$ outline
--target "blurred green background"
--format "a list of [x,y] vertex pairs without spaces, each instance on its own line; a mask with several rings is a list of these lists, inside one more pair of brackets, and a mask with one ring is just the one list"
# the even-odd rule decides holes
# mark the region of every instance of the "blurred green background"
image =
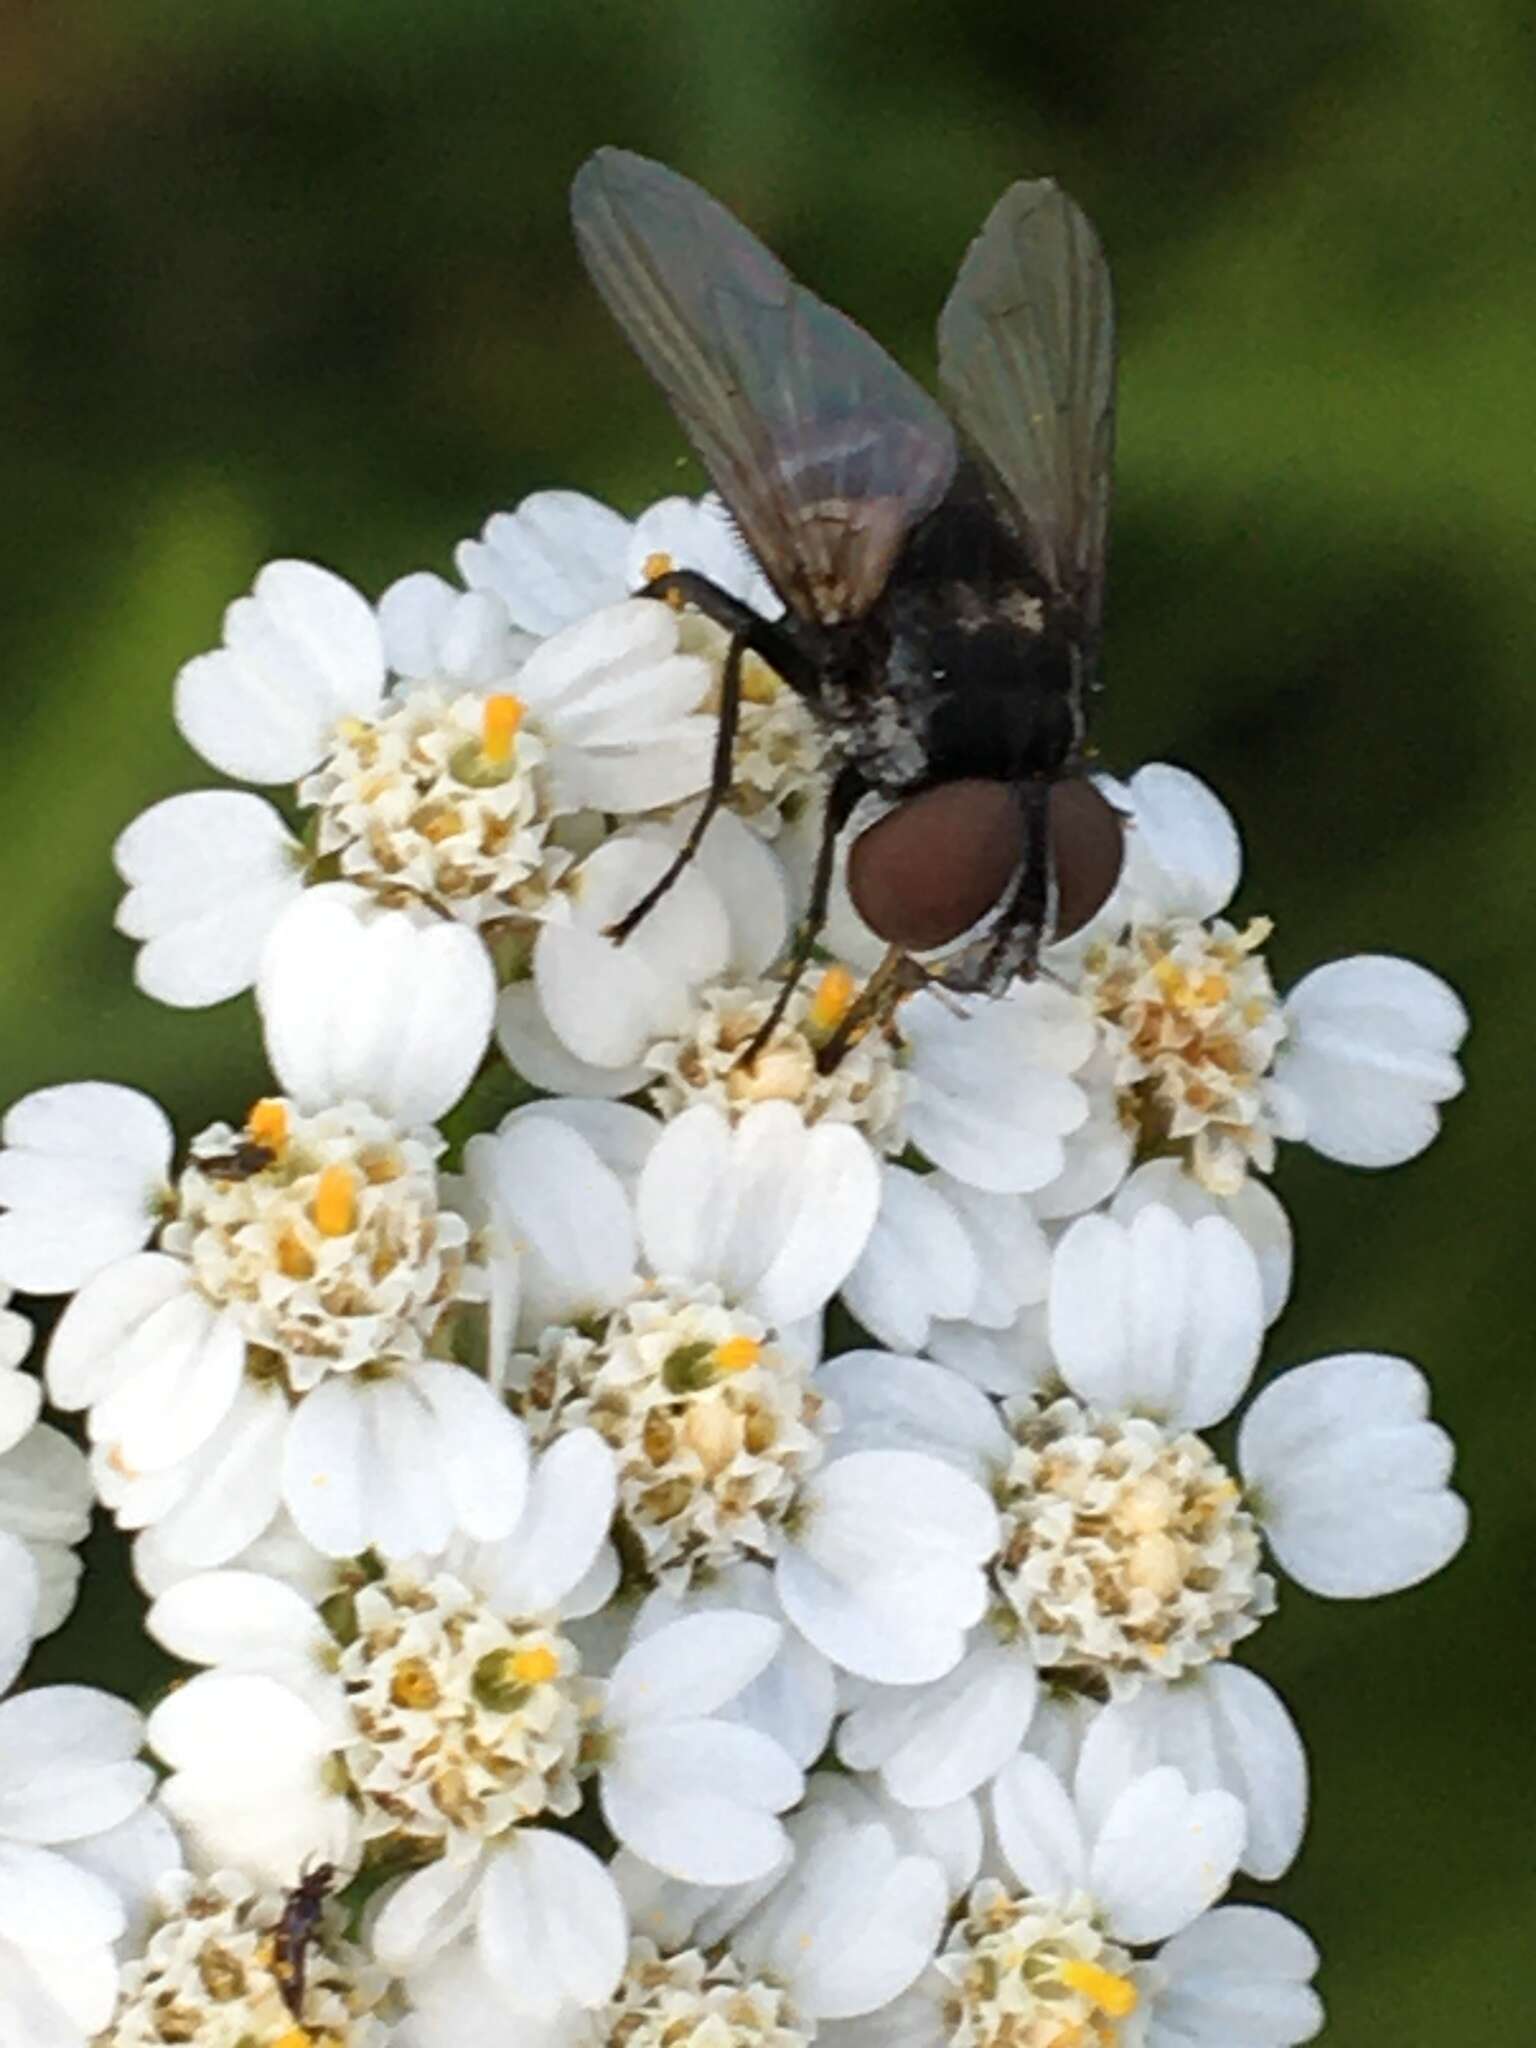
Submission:
[[[1529,1025],[1519,1005],[1536,994],[1533,404],[1536,29],[1514,0],[1178,0],[1111,7],[793,0],[567,6],[547,0],[226,0],[197,10],[148,0],[13,2],[0,11],[0,408],[4,450],[0,784],[0,1096],[84,1074],[131,1080],[161,1095],[187,1130],[250,1099],[260,1070],[247,1006],[177,1016],[136,997],[111,919],[111,839],[150,800],[210,779],[170,725],[169,682],[271,554],[314,555],[375,591],[538,485],[577,485],[633,508],[697,477],[578,269],[565,224],[565,184],[589,147],[616,140],[657,154],[712,186],[810,279],[926,373],[934,317],[967,239],[1009,179],[1051,170],[1091,209],[1113,256],[1122,306],[1123,406],[1104,745],[1112,765],[1172,757],[1210,777],[1236,808],[1251,856],[1241,907],[1273,914],[1281,975],[1351,950],[1401,950],[1444,970],[1472,1001],[1471,1090],[1426,1158],[1380,1180],[1288,1154],[1278,1181],[1301,1231],[1300,1292],[1271,1349],[1275,1363],[1366,1345],[1421,1359],[1459,1444],[1476,1534],[1462,1561],[1430,1589],[1355,1609],[1288,1593],[1254,1656],[1288,1694],[1315,1753],[1316,1824],[1282,1899],[1322,1942],[1333,2040],[1365,2048],[1529,2039],[1532,1821]],[[74,1623],[37,1661],[44,1675],[101,1676],[105,1641],[125,1690],[150,1682],[129,1590],[104,1566]]]

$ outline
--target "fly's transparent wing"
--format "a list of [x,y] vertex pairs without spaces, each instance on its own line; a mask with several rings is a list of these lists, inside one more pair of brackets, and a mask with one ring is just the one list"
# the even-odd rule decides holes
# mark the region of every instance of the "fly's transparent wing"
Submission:
[[940,380],[952,413],[991,471],[1046,582],[1073,605],[1091,655],[1101,619],[1112,466],[1115,368],[1113,299],[1109,272],[1095,232],[1078,206],[1051,180],[1016,183],[1001,197],[967,253],[939,322]]
[[572,215],[578,244],[590,274],[648,371],[660,384],[720,494],[785,603],[802,616],[830,623],[862,616],[880,595],[904,536],[942,497],[956,465],[955,435],[941,409],[863,330],[799,285],[771,253],[702,189],[665,167],[628,152],[603,148],[583,165],[572,186]]

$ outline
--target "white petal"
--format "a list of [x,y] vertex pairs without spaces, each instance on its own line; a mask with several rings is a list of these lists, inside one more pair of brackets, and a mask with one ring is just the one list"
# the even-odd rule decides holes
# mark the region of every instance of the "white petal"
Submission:
[[126,1257],[86,1283],[56,1324],[47,1359],[48,1390],[55,1405],[69,1412],[89,1406],[159,1348],[160,1317],[188,1297],[192,1287],[190,1271],[182,1261],[157,1252]]
[[476,1940],[481,1956],[507,2002],[515,2010],[549,2013],[568,2000],[582,2006],[597,2006],[611,1996],[624,1966],[627,1932],[624,1909],[611,1877],[586,1846],[541,1828],[521,1831],[508,1847],[490,1857],[481,1887]]
[[[124,1926],[123,1907],[105,1882],[73,1865],[66,1857],[29,1845],[0,1842],[0,1936],[26,1950],[52,1951],[64,1944],[73,1951],[113,1942]],[[59,1938],[68,1929],[67,1945]]]
[[879,1167],[867,1143],[848,1125],[822,1125],[810,1130],[789,1103],[769,1102],[752,1106],[734,1128],[718,1110],[702,1104],[674,1120],[655,1145],[642,1176],[636,1204],[641,1233],[654,1272],[718,1283],[726,1294],[777,1327],[820,1310],[849,1271],[873,1225],[881,1185]]
[[[721,811],[712,823],[696,856],[697,865],[725,910],[731,934],[728,966],[733,973],[750,978],[764,973],[783,951],[789,932],[788,890],[782,865],[760,836],[729,811]],[[691,805],[667,831],[666,838],[679,845],[693,814]]]
[[611,1677],[607,1714],[611,1722],[630,1731],[667,1721],[711,1715],[756,1678],[779,1649],[781,1626],[764,1615],[718,1611],[690,1615],[637,1643],[622,1656]]
[[1283,1374],[1267,1386],[1248,1409],[1239,1434],[1239,1458],[1245,1480],[1254,1494],[1267,1537],[1284,1567],[1310,1590],[1337,1598],[1371,1597],[1418,1583],[1446,1564],[1465,1540],[1468,1510],[1448,1486],[1454,1452],[1446,1433],[1426,1419],[1430,1392],[1422,1374],[1406,1360],[1367,1352],[1326,1358]]
[[1315,1947],[1301,1929],[1278,1913],[1252,1906],[1225,1906],[1203,1915],[1163,1947],[1156,1962],[1164,1984],[1154,2008],[1153,2045],[1167,2038],[1174,2048],[1285,2048],[1312,2039],[1323,2025],[1323,2008],[1309,1983],[1320,1961]]
[[626,560],[631,524],[598,501],[573,491],[540,491],[523,499],[514,513],[496,514],[486,523],[481,541],[465,541],[456,552],[457,566],[469,587],[496,591],[516,624],[539,636],[556,633],[585,614],[628,595]]
[[534,978],[546,1014],[559,1039],[580,1059],[600,1067],[628,1066],[640,1060],[652,1042],[686,1023],[692,990],[726,968],[732,937],[726,911],[715,891],[696,867],[687,870],[622,946],[603,935],[606,927],[626,914],[670,864],[669,848],[650,839],[622,835],[604,842],[574,873],[577,923],[544,925],[534,951]]
[[1109,1212],[1116,1222],[1127,1225],[1148,1206],[1166,1207],[1190,1225],[1206,1217],[1224,1217],[1240,1232],[1260,1265],[1266,1323],[1275,1321],[1289,1297],[1293,1267],[1293,1233],[1283,1206],[1269,1187],[1250,1173],[1237,1192],[1227,1197],[1209,1192],[1175,1159],[1149,1161],[1136,1169],[1115,1194]]
[[[247,1349],[235,1316],[189,1289],[166,1301],[143,1326],[132,1347],[133,1368],[98,1394],[89,1422],[93,1442],[104,1447],[121,1468],[141,1475],[164,1470],[201,1448],[223,1423],[241,1386]],[[126,1361],[129,1347],[119,1347],[119,1361]]]
[[182,668],[175,685],[175,716],[183,736],[211,763],[236,779],[259,783],[294,782],[323,758],[333,726],[344,714],[365,714],[377,705],[383,690],[384,664],[377,623],[368,602],[339,577],[308,562],[286,561],[270,563],[257,577],[252,596],[230,606],[224,620],[224,650],[195,658]]
[[1175,1767],[1194,1791],[1225,1790],[1242,1801],[1249,1818],[1242,1867],[1255,1877],[1270,1881],[1282,1875],[1298,1853],[1305,1827],[1308,1793],[1307,1761],[1302,1741],[1281,1699],[1259,1675],[1233,1664],[1212,1664],[1171,1687],[1149,1686],[1104,1708],[1089,1725],[1077,1778],[1078,1797],[1088,1826],[1098,1825],[1119,1793],[1137,1777],[1160,1764]]
[[263,955],[256,989],[270,1061],[285,1089],[305,1110],[360,1099],[406,1127],[433,1122],[462,1095],[489,1043],[496,998],[494,972],[482,943],[464,927],[439,920],[425,925],[401,911],[367,911],[346,896],[319,890],[309,892],[278,921]]
[[171,1160],[173,1131],[162,1109],[139,1091],[109,1083],[87,1082],[48,1087],[21,1098],[8,1112],[0,1129],[0,1204],[8,1213],[0,1215],[0,1281],[36,1293],[69,1293],[114,1260],[138,1251],[153,1231]]
[[545,1014],[537,988],[529,980],[504,987],[498,999],[495,1028],[498,1046],[511,1067],[534,1086],[557,1094],[613,1098],[631,1093],[651,1078],[649,1069],[640,1063],[606,1068],[578,1058],[558,1036]]
[[1242,846],[1230,814],[1211,790],[1190,772],[1168,764],[1152,763],[1135,772],[1129,787],[1133,821],[1127,836],[1126,870],[1120,886],[1125,896],[1160,914],[1206,919],[1223,909],[1236,891],[1241,870]]
[[842,1419],[834,1444],[838,1456],[861,1450],[905,1450],[931,1453],[986,1485],[1012,1455],[1012,1442],[991,1401],[957,1373],[929,1361],[881,1351],[858,1350],[844,1353],[820,1367],[815,1380],[816,1390],[831,1397]]
[[198,1450],[188,1467],[179,1468],[186,1482],[176,1501],[153,1516],[159,1551],[185,1568],[203,1569],[224,1563],[256,1541],[277,1513],[280,1494],[281,1460],[290,1417],[286,1398],[278,1388],[248,1381],[241,1388],[220,1430]]
[[802,1775],[775,1742],[751,1728],[719,1721],[694,1720],[647,1726],[625,1734],[616,1760],[603,1774],[601,1792],[604,1815],[615,1835],[638,1855],[669,1874],[691,1883],[733,1885],[765,1875],[783,1860],[787,1843],[782,1826],[772,1816],[800,1798]]
[[1286,1004],[1287,1040],[1276,1060],[1274,1081],[1302,1104],[1307,1142],[1328,1157],[1350,1165],[1381,1168],[1402,1163],[1430,1144],[1439,1127],[1438,1105],[1459,1093],[1464,1082],[1455,1056],[1469,1025],[1463,1004],[1444,981],[1415,963],[1390,956],[1356,956],[1315,969],[1290,993]]
[[442,1434],[425,1402],[403,1380],[365,1381],[353,1377],[328,1380],[304,1397],[293,1414],[284,1446],[283,1501],[305,1538],[325,1554],[342,1558],[373,1547],[389,1558],[441,1550],[452,1531],[455,1520],[444,1471],[445,1451]]
[[493,1137],[475,1137],[466,1148],[466,1172],[491,1215],[494,1230],[520,1257],[524,1326],[531,1335],[549,1324],[574,1322],[584,1315],[608,1310],[627,1298],[634,1284],[636,1252],[634,1220],[623,1185],[575,1130],[550,1118],[531,1118],[509,1125]]
[[558,1610],[594,1565],[611,1523],[616,1493],[613,1453],[594,1430],[578,1429],[556,1439],[535,1465],[524,1512],[507,1540],[482,1554],[477,1570],[501,1614],[530,1616]]
[[928,1687],[883,1689],[848,1716],[839,1733],[838,1754],[853,1769],[878,1768],[893,1799],[915,1808],[947,1807],[990,1780],[1021,1748],[1035,1705],[1037,1682],[1031,1660],[1016,1647],[982,1640],[947,1677]]
[[154,1783],[145,1766],[135,1761],[144,1738],[143,1718],[126,1702],[89,1687],[65,1685],[40,1688],[0,1704],[0,1835],[41,1843],[68,1842],[113,1828],[144,1803]]
[[382,593],[378,606],[379,627],[387,663],[398,674],[414,678],[447,679],[477,688],[510,677],[526,657],[530,643],[513,631],[505,606],[498,597],[483,591],[460,592],[434,573],[416,572],[400,578]]
[[999,1847],[1019,1883],[1046,1900],[1062,1902],[1085,1886],[1088,1876],[1088,1851],[1072,1800],[1061,1780],[1040,1757],[1023,1754],[1005,1767],[996,1780],[993,1793],[993,1811]]
[[303,890],[303,851],[276,810],[266,801],[242,791],[198,791],[163,799],[133,820],[114,844],[114,861],[129,889],[115,914],[118,929],[144,943],[135,966],[135,980],[146,995],[177,1007],[203,1007],[235,995],[253,984],[263,943],[280,914]]
[[924,1347],[934,1318],[957,1319],[967,1316],[981,1280],[976,1252],[965,1227],[932,1179],[888,1163],[882,1173],[879,1211],[865,1247],[843,1287],[843,1298],[861,1324],[882,1342],[899,1351],[916,1351]]
[[1051,1281],[1050,1324],[1052,1348],[1067,1384],[1082,1398],[1106,1410],[1131,1409],[1178,1428],[1202,1428],[1222,1418],[1236,1404],[1256,1365],[1264,1329],[1262,1288],[1257,1261],[1234,1226],[1213,1216],[1187,1226],[1169,1209],[1150,1206],[1125,1226],[1099,1215],[1082,1218],[1069,1228],[1057,1249]]
[[[387,1897],[370,1926],[370,1944],[379,1962],[394,1973],[412,1972],[443,1949],[470,1925],[478,1906],[484,1865],[478,1845],[454,1845],[438,1860],[407,1876]],[[516,1854],[516,1837],[511,1850]]]
[[147,1631],[181,1661],[230,1668],[272,1672],[275,1666],[308,1662],[316,1667],[332,1641],[312,1602],[290,1586],[254,1571],[223,1570],[191,1576],[172,1586],[155,1601],[146,1620]]
[[1127,1787],[1112,1804],[1094,1839],[1089,1860],[1089,1888],[1100,1903],[1107,1926],[1123,1940],[1136,1945],[1162,1940],[1187,1925],[1225,1890],[1242,1853],[1246,1817],[1240,1803],[1224,1791],[1192,1793],[1178,1771],[1165,1767],[1150,1771]]
[[492,1542],[508,1534],[517,1523],[527,1500],[529,1457],[526,1429],[482,1380],[464,1367],[429,1359],[412,1367],[408,1375],[411,1386],[424,1399],[438,1424],[439,1465],[459,1530],[477,1541]]

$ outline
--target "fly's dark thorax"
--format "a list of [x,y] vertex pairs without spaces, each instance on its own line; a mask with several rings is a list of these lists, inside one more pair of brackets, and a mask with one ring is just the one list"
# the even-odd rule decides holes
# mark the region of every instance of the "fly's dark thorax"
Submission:
[[892,629],[891,679],[902,696],[926,704],[924,728],[931,780],[976,776],[1012,780],[1059,774],[1074,763],[1083,741],[1082,692],[1071,621],[1035,569],[1022,540],[999,514],[976,471],[963,466],[948,497],[910,537],[882,601]]

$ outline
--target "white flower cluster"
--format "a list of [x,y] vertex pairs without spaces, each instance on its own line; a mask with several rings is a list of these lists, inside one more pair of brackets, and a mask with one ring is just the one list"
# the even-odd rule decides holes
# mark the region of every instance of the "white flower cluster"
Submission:
[[1107,789],[1127,818],[1128,860],[1111,901],[1033,980],[989,1001],[923,988],[825,1059],[880,951],[840,896],[825,957],[763,1043],[822,801],[818,729],[778,678],[750,660],[730,801],[675,887],[621,947],[606,931],[667,868],[709,777],[724,647],[707,620],[630,592],[671,566],[699,569],[766,614],[778,605],[715,503],[667,500],[633,523],[574,493],[543,493],[458,550],[464,588],[417,574],[372,604],[323,568],[274,563],[176,683],[177,723],[214,769],[286,795],[217,789],[157,803],[117,843],[141,987],[170,1005],[206,1005],[254,987],[271,1070],[249,1108],[179,1144],[163,1111],[135,1090],[98,1081],[39,1090],[9,1110],[0,1157],[0,1284],[64,1302],[43,1365],[53,1407],[82,1417],[87,1454],[38,1416],[27,1321],[0,1309],[0,1681],[69,1609],[92,1500],[131,1534],[152,1636],[190,1672],[148,1715],[83,1687],[20,1694],[0,1706],[0,2039],[51,2048],[384,2048],[1287,2048],[1321,2026],[1311,1942],[1274,1910],[1219,1903],[1236,1871],[1274,1880],[1297,1853],[1307,1812],[1306,1754],[1282,1700],[1240,1655],[1280,1602],[1279,1575],[1335,1599],[1410,1587],[1455,1554],[1467,1523],[1421,1373],[1403,1358],[1351,1352],[1252,1381],[1291,1282],[1291,1229],[1265,1178],[1284,1139],[1362,1167],[1413,1157],[1460,1086],[1461,1005],[1411,962],[1361,956],[1276,990],[1263,919],[1231,920],[1239,840],[1218,799],[1182,769],[1154,765]]

